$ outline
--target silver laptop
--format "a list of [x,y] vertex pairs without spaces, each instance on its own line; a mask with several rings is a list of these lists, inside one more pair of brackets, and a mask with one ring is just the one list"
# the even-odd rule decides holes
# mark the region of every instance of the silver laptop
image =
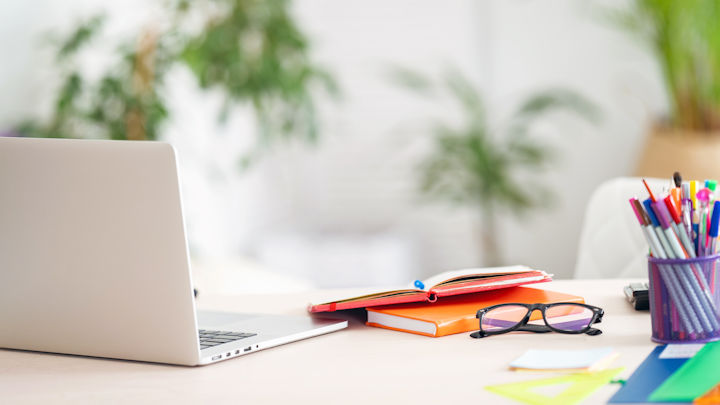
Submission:
[[175,151],[169,144],[157,142],[0,138],[0,347],[6,348],[187,365],[203,365],[345,328],[348,322],[304,317],[196,312],[180,196]]

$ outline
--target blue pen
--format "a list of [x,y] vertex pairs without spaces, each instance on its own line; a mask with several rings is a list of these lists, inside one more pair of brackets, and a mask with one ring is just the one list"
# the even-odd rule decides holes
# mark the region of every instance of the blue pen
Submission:
[[709,254],[713,255],[717,253],[716,248],[716,244],[718,236],[720,233],[720,201],[715,201],[713,205],[711,221],[710,229],[709,233],[710,237],[710,241]]
[[693,210],[692,221],[692,226],[693,238],[694,244],[696,248],[696,252],[699,251],[698,239],[699,237],[699,224],[700,218],[699,214],[697,210],[695,210],[694,212]]

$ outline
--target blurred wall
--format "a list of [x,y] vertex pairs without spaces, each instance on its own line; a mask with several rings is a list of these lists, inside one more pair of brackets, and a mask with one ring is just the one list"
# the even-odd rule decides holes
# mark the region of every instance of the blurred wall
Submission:
[[[248,147],[247,135],[254,130],[249,112],[241,109],[224,128],[214,123],[214,110],[220,100],[217,94],[199,94],[187,72],[173,72],[172,108],[179,112],[168,126],[167,136],[178,148],[181,158],[185,205],[193,254],[216,257],[239,252],[257,258],[276,270],[306,274],[337,268],[337,284],[359,284],[367,272],[375,283],[386,283],[422,277],[446,269],[480,264],[475,236],[476,218],[474,210],[427,203],[417,192],[417,164],[430,148],[429,123],[459,114],[454,104],[425,102],[392,84],[386,73],[394,66],[408,67],[437,76],[449,65],[459,67],[484,90],[490,118],[499,124],[529,92],[553,86],[571,87],[596,102],[603,111],[603,121],[595,128],[561,116],[542,122],[537,132],[558,147],[560,159],[546,177],[559,196],[555,207],[520,221],[503,217],[500,236],[507,263],[525,263],[567,278],[572,274],[584,208],[590,193],[602,180],[631,173],[650,118],[665,105],[658,69],[644,48],[598,16],[595,4],[567,0],[469,1],[366,1],[296,0],[295,8],[301,24],[311,37],[316,58],[335,74],[343,91],[342,99],[322,102],[324,140],[316,147],[294,145],[272,153],[249,172],[239,176],[234,151]],[[152,20],[153,10],[140,1],[107,4],[97,0],[37,1],[0,3],[0,90],[0,129],[48,106],[47,86],[52,84],[49,55],[39,47],[41,33],[52,27],[67,27],[78,16],[101,8],[120,18],[111,29],[118,33]]]

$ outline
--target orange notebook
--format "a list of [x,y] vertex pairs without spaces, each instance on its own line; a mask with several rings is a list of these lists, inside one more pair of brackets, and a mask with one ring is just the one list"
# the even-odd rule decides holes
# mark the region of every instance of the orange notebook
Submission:
[[709,391],[703,395],[697,398],[693,401],[693,405],[709,405],[720,404],[720,383],[713,388]]
[[[528,287],[514,287],[499,290],[449,297],[442,301],[434,303],[420,303],[395,305],[367,308],[368,316],[367,325],[428,336],[435,337],[478,330],[479,322],[475,316],[479,309],[497,304],[517,302],[522,303],[546,303],[565,302],[584,303],[584,299],[578,296]],[[540,319],[541,314],[535,311],[530,319]]]

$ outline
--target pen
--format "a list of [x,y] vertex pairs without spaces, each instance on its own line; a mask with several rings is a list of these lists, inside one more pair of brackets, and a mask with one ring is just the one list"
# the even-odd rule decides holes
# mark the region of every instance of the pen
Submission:
[[692,201],[689,196],[690,192],[689,184],[685,181],[682,185],[682,218],[683,224],[689,237],[693,240],[692,225]]
[[692,258],[696,257],[693,244],[690,238],[685,229],[681,224],[680,216],[678,216],[676,208],[675,208],[673,199],[669,196],[668,196],[663,200],[667,208],[668,213],[672,219],[671,224],[673,231],[679,236],[682,243],[684,249],[689,255]]
[[681,208],[682,206],[682,178],[679,172],[675,171],[673,175],[673,182],[675,186],[670,192],[674,201],[674,205],[679,217],[682,216]]
[[716,246],[720,225],[720,201],[715,201],[713,206],[712,213],[711,223],[709,232],[710,238],[709,254],[713,255],[717,253]]
[[699,227],[699,214],[697,210],[693,210],[692,219],[692,228],[694,244],[697,248],[698,247]]
[[697,206],[696,194],[699,189],[698,185],[698,181],[694,180],[693,180],[691,181],[690,182],[690,197],[692,201],[692,205],[695,210]]
[[706,180],[705,181],[705,187],[709,189],[714,193],[716,190],[717,185],[717,181],[713,179],[708,179]]
[[682,195],[681,197],[682,192],[681,188],[672,188],[670,191],[670,195],[667,197],[672,199],[673,201],[673,208],[678,216],[682,215],[681,211],[682,203]]
[[712,192],[711,197],[710,204],[712,204],[715,200],[715,194],[717,186],[717,181],[713,179],[709,179],[711,180],[706,180],[705,185],[705,187],[709,189]]
[[[720,201],[715,201],[713,207],[711,225],[710,229],[711,241],[711,245],[710,254],[714,255],[717,253],[717,249],[716,245],[718,237],[718,234],[720,234]],[[710,284],[711,288],[710,292],[713,294],[715,293],[716,280],[716,268],[717,262],[715,259],[712,264]]]
[[712,197],[711,191],[707,188],[703,188],[697,192],[696,197],[698,201],[700,214],[699,215],[699,231],[697,251],[699,256],[703,256],[706,254],[707,238],[707,233],[708,211],[709,202]]
[[[665,252],[669,252],[671,249],[665,233],[661,230],[660,223],[652,207],[652,201],[648,198],[642,202],[651,224],[651,228],[654,230],[656,235],[659,242],[659,247]],[[669,258],[666,254],[664,258]]]

